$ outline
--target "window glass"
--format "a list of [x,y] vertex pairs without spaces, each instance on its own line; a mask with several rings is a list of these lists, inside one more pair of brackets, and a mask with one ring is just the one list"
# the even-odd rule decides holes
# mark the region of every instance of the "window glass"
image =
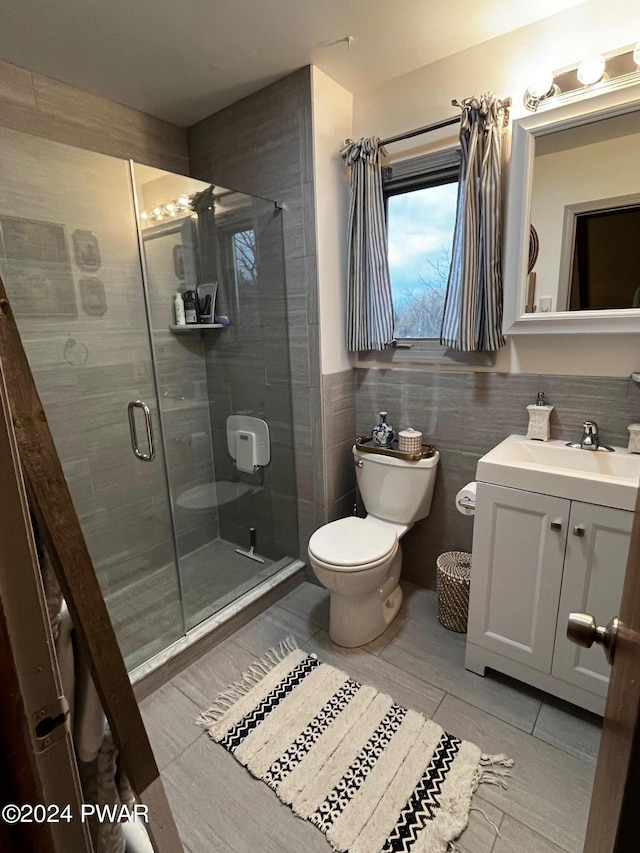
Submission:
[[395,338],[417,338],[428,339],[439,338],[450,262],[455,220],[458,183],[456,178],[447,181],[387,195],[388,252],[395,320]]
[[234,262],[237,284],[244,284],[255,285],[257,280],[257,266],[255,232],[252,228],[248,230],[238,231],[233,234],[233,242]]

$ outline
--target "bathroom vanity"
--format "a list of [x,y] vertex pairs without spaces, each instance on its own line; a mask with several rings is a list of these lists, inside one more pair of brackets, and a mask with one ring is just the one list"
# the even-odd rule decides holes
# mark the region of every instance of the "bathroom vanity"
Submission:
[[610,667],[601,648],[584,649],[571,643],[566,636],[569,612],[580,611],[593,614],[598,624],[605,625],[618,611],[626,567],[635,500],[640,474],[640,458],[619,447],[615,453],[593,452],[567,447],[563,441],[532,442],[521,436],[510,436],[479,461],[467,643],[466,668],[483,675],[487,666],[602,715],[604,711]]

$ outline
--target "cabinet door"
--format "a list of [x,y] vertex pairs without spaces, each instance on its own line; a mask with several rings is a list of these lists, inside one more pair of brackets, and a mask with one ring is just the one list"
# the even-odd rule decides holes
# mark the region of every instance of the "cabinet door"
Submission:
[[563,577],[552,671],[554,676],[604,697],[608,688],[610,667],[601,648],[594,646],[590,649],[584,649],[570,642],[565,635],[570,611],[593,614],[598,625],[606,625],[618,612],[626,568],[633,516],[632,512],[573,502],[571,508],[564,573]]
[[479,483],[474,529],[468,637],[469,641],[546,673],[550,673],[556,628],[556,621],[570,503],[566,500],[514,489]]

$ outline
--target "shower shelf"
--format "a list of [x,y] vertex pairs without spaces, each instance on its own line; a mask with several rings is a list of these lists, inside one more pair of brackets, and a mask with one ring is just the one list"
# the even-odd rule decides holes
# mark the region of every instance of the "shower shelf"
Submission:
[[224,324],[215,323],[211,324],[200,323],[198,324],[176,325],[169,325],[169,330],[175,332],[183,332],[199,330],[218,329],[227,328]]

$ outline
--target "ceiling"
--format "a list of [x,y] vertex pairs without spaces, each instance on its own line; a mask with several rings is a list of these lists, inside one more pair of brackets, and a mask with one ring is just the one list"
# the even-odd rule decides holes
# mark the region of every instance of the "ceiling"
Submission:
[[[190,125],[303,65],[312,63],[354,93],[583,2],[579,0],[382,0],[55,0],[3,0],[0,9],[0,57],[32,70],[178,124]],[[348,35],[353,38],[350,48],[345,40]]]

